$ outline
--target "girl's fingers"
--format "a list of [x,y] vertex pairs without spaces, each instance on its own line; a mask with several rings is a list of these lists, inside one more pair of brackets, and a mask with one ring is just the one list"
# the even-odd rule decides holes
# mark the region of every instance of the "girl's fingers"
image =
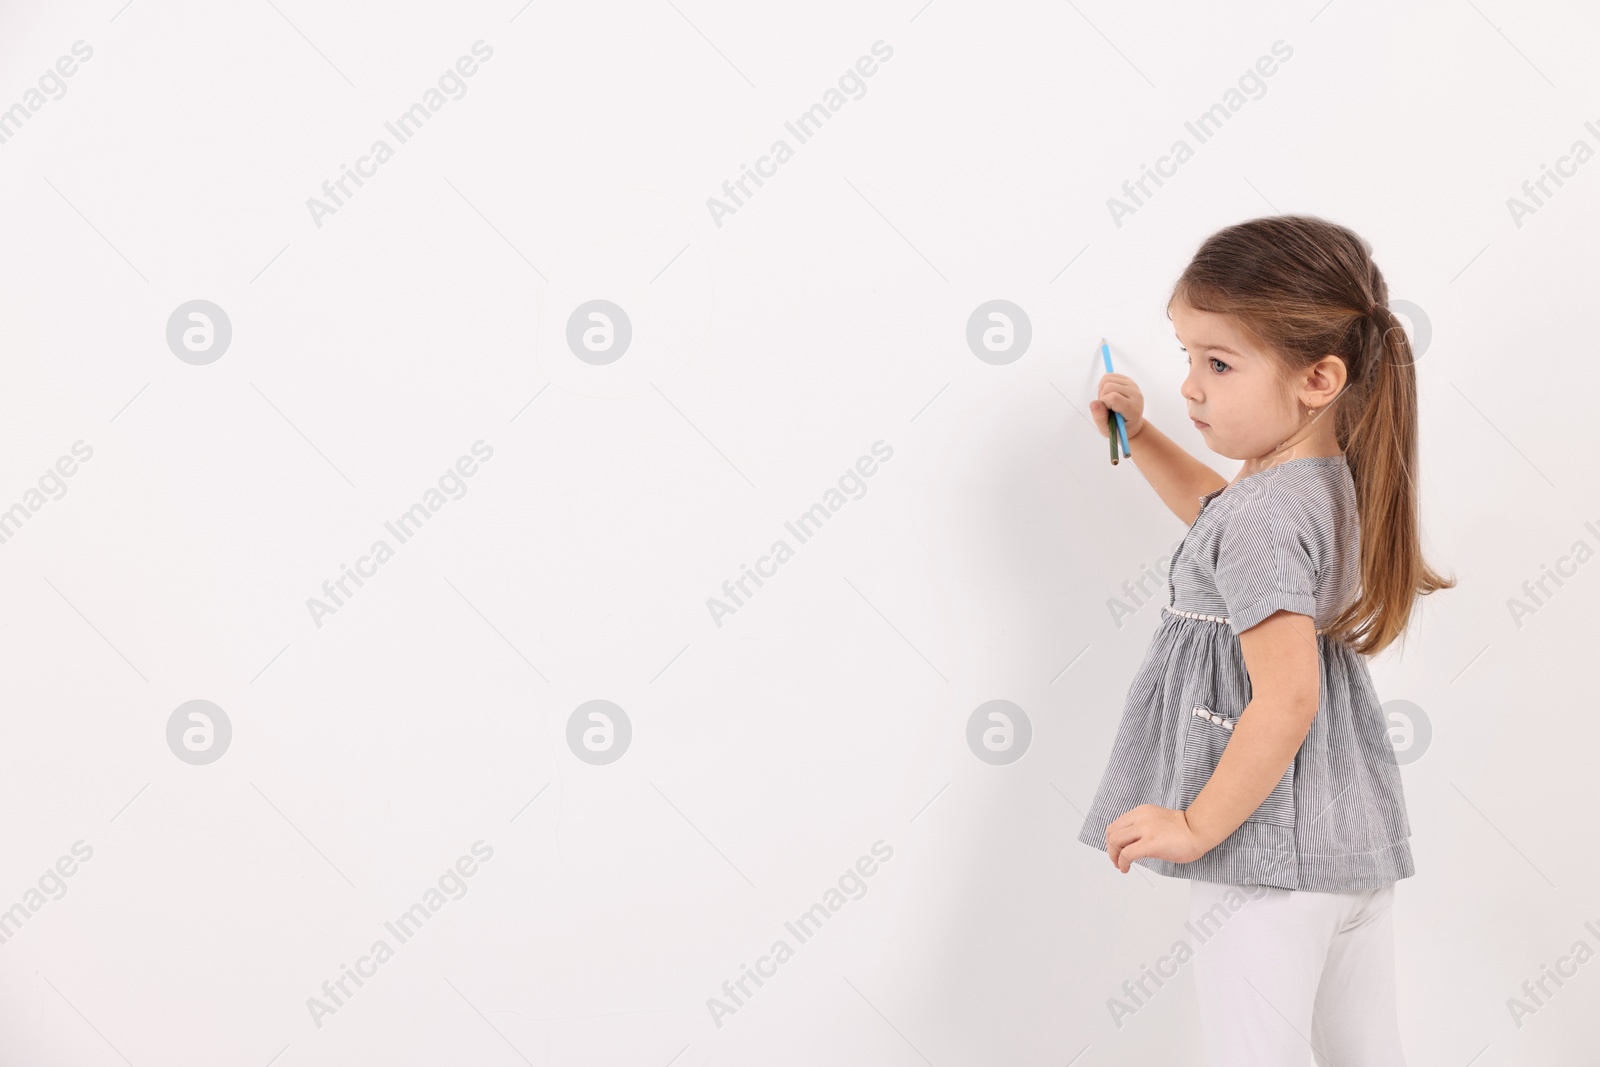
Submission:
[[1119,390],[1104,390],[1098,398],[1102,403],[1107,403],[1115,410],[1120,410],[1124,411],[1134,405],[1134,396]]
[[1114,823],[1108,825],[1106,836],[1108,844],[1108,855],[1114,865],[1124,874],[1128,873],[1133,861],[1144,854],[1139,850],[1142,836],[1137,826]]
[[1124,861],[1127,857],[1127,851],[1138,839],[1138,835],[1125,826],[1119,826],[1115,823],[1108,825],[1106,835],[1108,856],[1113,864],[1125,872]]

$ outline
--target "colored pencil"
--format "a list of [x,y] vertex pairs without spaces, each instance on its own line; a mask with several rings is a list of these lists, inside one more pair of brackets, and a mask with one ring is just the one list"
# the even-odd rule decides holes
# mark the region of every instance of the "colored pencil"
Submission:
[[[1119,437],[1123,456],[1131,456],[1131,451],[1127,437],[1124,416],[1119,412],[1114,412],[1116,433],[1112,436]],[[1106,372],[1113,373],[1112,360],[1106,340],[1102,337],[1101,346],[1101,352]],[[1112,453],[1112,463],[1117,463],[1116,448],[1113,444]],[[1108,417],[1108,430],[1110,427],[1110,421]]]

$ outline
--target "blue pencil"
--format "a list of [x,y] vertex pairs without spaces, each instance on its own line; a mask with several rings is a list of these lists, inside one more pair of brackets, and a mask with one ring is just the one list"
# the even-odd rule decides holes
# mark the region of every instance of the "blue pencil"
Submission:
[[[1124,457],[1131,456],[1125,425],[1124,416],[1119,412],[1115,412],[1122,454]],[[1101,351],[1106,372],[1113,373],[1113,368],[1109,348],[1104,338],[1102,338]]]

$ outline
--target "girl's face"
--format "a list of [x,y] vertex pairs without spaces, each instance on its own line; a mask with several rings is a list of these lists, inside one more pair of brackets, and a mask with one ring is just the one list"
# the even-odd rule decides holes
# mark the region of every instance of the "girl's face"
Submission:
[[1247,460],[1265,456],[1299,429],[1295,399],[1284,395],[1275,360],[1252,345],[1231,316],[1197,310],[1175,300],[1169,310],[1180,345],[1187,351],[1188,372],[1180,390],[1191,418],[1212,450],[1230,459]]

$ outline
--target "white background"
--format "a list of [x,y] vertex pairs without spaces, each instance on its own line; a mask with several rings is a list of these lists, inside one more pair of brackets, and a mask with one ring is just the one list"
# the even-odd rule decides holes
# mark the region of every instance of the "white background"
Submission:
[[[1423,709],[1433,741],[1403,767],[1417,872],[1396,890],[1399,1005],[1411,1064],[1579,1064],[1593,1049],[1600,965],[1592,960],[1518,1027],[1506,1003],[1597,926],[1592,659],[1600,568],[1592,322],[1597,165],[1591,161],[1519,226],[1506,201],[1600,125],[1592,12],[1579,4],[906,4],[312,4],[297,0],[112,0],[0,8],[0,108],[13,106],[80,39],[94,55],[0,147],[0,508],[12,507],[81,439],[94,453],[0,548],[4,731],[0,757],[0,909],[18,905],[77,840],[94,852],[0,947],[0,1062],[35,1065],[629,1064],[1199,1064],[1192,978],[1185,969],[1119,1028],[1106,1005],[1183,934],[1188,883],[1114,867],[1075,839],[1166,591],[1136,604],[1123,589],[1175,547],[1184,528],[1087,422],[1102,335],[1147,395],[1150,419],[1230,478],[1182,416],[1182,359],[1163,309],[1173,281],[1207,233],[1263,213],[1313,213],[1353,227],[1432,334],[1419,362],[1423,548],[1459,587],[1420,602],[1408,640],[1371,661],[1381,696]],[[305,206],[480,39],[494,50],[465,87],[320,227]],[[480,439],[494,457],[320,627],[306,605]],[[893,458],[720,627],[706,605],[880,439]],[[321,1026],[307,1005],[480,839],[494,857]],[[707,1005],[880,840],[893,858],[720,1027]],[[596,297],[626,310],[634,342],[614,364],[591,366],[565,347],[566,317]],[[967,717],[988,699],[1016,701],[1034,729],[1024,758],[991,767],[966,747]],[[1032,345],[1003,367],[975,358],[966,320],[989,299],[1014,300],[1032,322]],[[219,304],[234,330],[223,357],[196,367],[167,347],[167,318],[194,298]],[[596,767],[567,746],[568,716],[594,698],[617,702],[634,730],[623,757]],[[167,747],[168,718],[194,698],[220,705],[234,733],[221,759],[194,767]],[[807,144],[784,130],[881,39],[894,53]],[[1278,40],[1294,52],[1212,140],[1199,145],[1183,125],[1219,102]],[[783,136],[796,153],[719,228],[705,203]],[[1119,226],[1106,203],[1182,137],[1196,155]],[[1582,542],[1581,563],[1520,622],[1509,604]]]

